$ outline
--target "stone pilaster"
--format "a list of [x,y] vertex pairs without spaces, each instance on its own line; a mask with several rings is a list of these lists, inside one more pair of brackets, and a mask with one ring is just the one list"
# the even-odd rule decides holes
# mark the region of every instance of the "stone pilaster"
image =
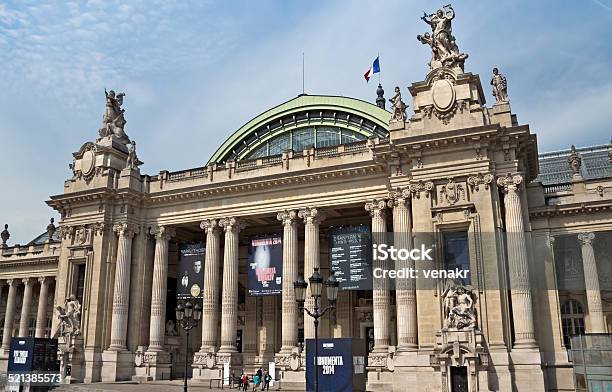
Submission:
[[245,225],[237,218],[232,217],[222,219],[219,223],[225,232],[223,284],[222,290],[221,343],[219,353],[227,353],[229,354],[237,352],[236,343],[237,332],[238,300],[238,278],[239,244],[239,232]]
[[18,281],[14,279],[9,279],[5,281],[9,287],[4,326],[2,343],[1,350],[6,353],[10,348],[10,344],[13,332],[14,321],[15,313],[15,306],[17,287]]
[[45,277],[39,277],[38,282],[40,283],[40,287],[38,300],[37,313],[36,325],[35,336],[37,338],[44,338],[47,321],[47,303],[49,292],[49,285],[51,282],[51,278]]
[[169,241],[175,234],[175,229],[164,226],[158,226],[151,229],[151,234],[155,236],[156,242],[155,249],[152,290],[151,307],[150,338],[150,342],[148,350],[154,352],[164,351],[165,323],[166,300],[167,290],[168,250]]
[[124,222],[114,226],[114,230],[118,235],[118,245],[114,284],[111,330],[111,340],[109,350],[114,351],[123,351],[127,350],[126,341],[127,331],[129,300],[132,247],[132,240],[138,229],[139,228]]
[[578,233],[578,240],[580,241],[582,256],[587,301],[589,314],[590,328],[589,333],[606,333],[606,324],[605,317],[603,313],[602,301],[596,262],[593,247],[593,241],[596,235],[592,232]]
[[[417,318],[416,287],[414,279],[406,278],[408,279],[396,279],[396,304],[397,322],[398,352],[407,351],[414,351],[418,348],[417,339]],[[394,247],[398,248],[409,249],[413,248],[412,233],[412,227],[410,209],[410,192],[407,188],[403,190],[398,190],[391,193],[389,202],[389,206],[393,208]],[[415,264],[413,260],[401,260],[397,259],[395,267],[396,270],[415,268]]]
[[220,283],[219,279],[220,243],[220,229],[218,220],[214,219],[209,219],[201,222],[200,226],[206,233],[206,243],[205,264],[203,294],[202,331],[202,340],[200,353],[216,352],[218,348],[218,315],[219,309],[218,304]]
[[278,213],[277,219],[283,223],[283,265],[282,288],[282,340],[281,353],[285,353],[290,354],[297,346],[297,340],[298,312],[293,284],[297,280],[298,274],[298,215],[296,211],[291,210]]
[[[306,208],[299,211],[298,216],[304,220],[305,226],[304,261],[304,278],[308,283],[308,279],[312,274],[315,268],[320,267],[319,236],[319,226],[325,217],[317,208]],[[314,326],[314,319],[304,312],[304,339],[314,338],[315,333]],[[311,295],[309,286],[306,292],[306,298],[305,307],[309,309],[314,309],[314,300]]]
[[[381,278],[379,279],[374,279],[373,288],[373,307],[374,329],[374,354],[387,354],[390,342],[390,333],[389,329],[390,321],[390,295],[388,278]],[[365,203],[365,210],[370,213],[372,220],[372,227],[373,241],[384,239],[384,236],[387,231],[385,214],[386,208],[386,204],[384,200],[375,200]],[[378,268],[387,269],[385,262],[378,260],[373,260],[373,269]]]
[[537,347],[534,330],[532,297],[530,287],[528,257],[526,248],[525,225],[523,219],[523,212],[521,204],[521,199],[518,193],[524,178],[521,175],[509,175],[498,178],[497,183],[504,191],[505,221],[507,241],[508,269],[510,277],[510,285],[515,337],[514,348],[533,348]]
[[35,282],[33,279],[27,278],[23,278],[24,288],[24,292],[21,313],[21,317],[19,327],[19,337],[28,337],[28,330],[30,322],[30,313],[32,301],[33,286]]

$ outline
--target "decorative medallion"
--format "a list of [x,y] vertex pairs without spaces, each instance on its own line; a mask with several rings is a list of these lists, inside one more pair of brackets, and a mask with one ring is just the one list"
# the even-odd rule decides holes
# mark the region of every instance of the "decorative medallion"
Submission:
[[450,110],[455,103],[455,91],[453,85],[446,79],[438,79],[433,83],[432,88],[432,97],[435,108],[440,112],[446,112]]
[[82,171],[85,176],[91,175],[95,166],[95,155],[93,151],[92,150],[88,150],[83,153],[83,156],[81,160],[81,169]]

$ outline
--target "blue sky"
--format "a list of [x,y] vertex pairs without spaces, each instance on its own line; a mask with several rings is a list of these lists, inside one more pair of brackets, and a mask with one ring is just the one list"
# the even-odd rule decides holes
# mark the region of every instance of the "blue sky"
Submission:
[[[408,99],[407,86],[425,78],[430,52],[414,38],[429,29],[419,18],[425,10],[432,13],[439,4],[428,1],[210,1],[119,1],[97,0],[74,2],[23,1],[0,3],[0,126],[0,156],[3,171],[0,192],[0,223],[10,223],[11,243],[26,243],[44,230],[50,216],[57,216],[43,203],[50,195],[63,192],[63,181],[70,177],[71,154],[85,142],[96,138],[104,108],[104,88],[125,92],[126,132],[138,142],[138,155],[145,163],[140,169],[149,174],[204,165],[213,152],[233,131],[261,112],[301,93],[301,53],[306,52],[306,93],[344,95],[374,102],[376,83],[366,84],[362,75],[380,52],[383,85],[388,95],[397,84]],[[493,100],[488,83],[494,65],[508,77],[511,106],[521,123],[528,123],[537,134],[540,152],[609,142],[612,129],[612,0],[570,1],[509,1],[457,1],[453,4],[457,14],[453,28],[460,50],[469,54],[465,71],[479,74],[490,105]]]

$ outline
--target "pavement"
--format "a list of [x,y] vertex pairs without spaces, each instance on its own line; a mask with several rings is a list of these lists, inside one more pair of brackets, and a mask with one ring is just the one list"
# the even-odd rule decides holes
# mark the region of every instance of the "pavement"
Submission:
[[[142,383],[141,384],[130,382],[102,383],[86,384],[81,384],[63,385],[52,390],[52,392],[114,392],[118,391],[135,392],[183,392],[183,384],[182,380],[174,380],[172,381],[161,381]],[[188,382],[188,392],[200,392],[237,391],[237,388],[230,388],[226,387],[221,389],[215,387],[209,388],[209,383],[192,382]],[[251,386],[247,390],[252,391]]]

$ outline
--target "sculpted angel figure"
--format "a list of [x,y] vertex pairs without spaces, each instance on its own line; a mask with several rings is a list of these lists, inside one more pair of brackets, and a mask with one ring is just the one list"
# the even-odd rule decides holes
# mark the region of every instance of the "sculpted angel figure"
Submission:
[[103,118],[103,124],[99,131],[100,137],[105,137],[111,135],[115,135],[123,144],[128,144],[130,141],[124,131],[124,127],[126,123],[124,116],[125,110],[121,108],[125,94],[121,93],[117,94],[112,90],[108,92],[105,89],[106,102],[106,106]]
[[509,102],[507,91],[507,81],[504,75],[499,72],[498,68],[493,68],[493,76],[490,83],[493,87],[492,94],[496,99],[496,103]]
[[393,114],[390,122],[401,122],[406,121],[406,111],[407,105],[402,101],[401,94],[399,86],[395,86],[395,93],[393,97],[389,100],[392,104],[392,110]]

